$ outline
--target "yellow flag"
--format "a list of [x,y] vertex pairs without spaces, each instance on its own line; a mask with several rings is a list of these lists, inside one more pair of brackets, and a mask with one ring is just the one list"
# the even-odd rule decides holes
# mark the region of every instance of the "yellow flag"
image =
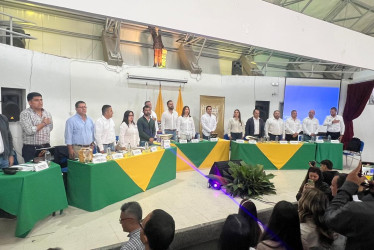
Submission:
[[158,120],[160,123],[162,114],[164,112],[164,108],[163,103],[161,91],[161,84],[159,88],[159,93],[156,106],[155,111]]
[[178,99],[176,107],[176,111],[180,117],[182,115],[183,105],[183,101],[181,93],[181,88],[180,86],[179,91]]

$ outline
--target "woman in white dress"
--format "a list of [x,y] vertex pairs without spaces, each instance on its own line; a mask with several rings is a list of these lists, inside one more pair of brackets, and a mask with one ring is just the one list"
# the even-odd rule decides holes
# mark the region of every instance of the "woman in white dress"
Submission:
[[182,115],[178,117],[177,122],[177,128],[178,138],[181,139],[190,140],[194,138],[195,136],[195,127],[193,119],[190,115],[190,110],[188,106],[184,106],[182,111]]
[[123,122],[120,126],[120,133],[119,137],[120,147],[123,149],[127,149],[127,148],[130,143],[131,148],[134,148],[138,146],[140,141],[139,134],[137,126],[134,121],[134,113],[131,111],[127,110],[124,114]]

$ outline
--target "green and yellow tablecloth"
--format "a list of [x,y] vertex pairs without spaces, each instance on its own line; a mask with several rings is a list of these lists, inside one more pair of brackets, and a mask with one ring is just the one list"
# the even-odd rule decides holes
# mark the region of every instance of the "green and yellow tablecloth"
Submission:
[[139,193],[176,178],[176,147],[168,149],[163,149],[150,153],[144,153],[140,155],[106,162],[97,164],[85,164],[75,161],[68,161],[68,201],[70,205],[89,211],[95,211]]
[[38,221],[43,219],[54,212],[64,209],[68,206],[60,166],[51,162],[51,166],[47,169],[37,172],[18,172],[14,175],[6,175],[0,171],[0,208],[9,213],[17,216],[17,223],[15,235],[17,237],[26,237],[29,232]]
[[216,142],[206,141],[201,141],[198,143],[178,143],[172,144],[177,147],[177,171],[193,170],[193,166],[200,169],[206,168],[210,168],[214,162],[219,161],[228,161],[229,159],[230,141],[221,139]]
[[343,144],[341,143],[332,143],[326,142],[324,143],[317,143],[316,154],[316,161],[319,162],[326,159],[330,160],[333,164],[333,168],[336,169],[342,170],[343,168]]
[[309,143],[291,144],[267,143],[248,144],[250,143],[240,143],[232,142],[231,147],[231,160],[242,160],[249,164],[260,164],[264,166],[264,169],[272,170],[275,169],[308,169],[309,167],[308,162],[314,160],[315,160],[316,146],[317,145]]

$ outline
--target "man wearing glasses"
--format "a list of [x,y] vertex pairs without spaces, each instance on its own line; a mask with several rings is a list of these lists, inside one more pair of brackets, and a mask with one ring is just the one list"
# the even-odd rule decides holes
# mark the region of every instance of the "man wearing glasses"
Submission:
[[121,209],[121,213],[119,221],[122,226],[124,232],[129,232],[128,236],[129,240],[125,242],[122,246],[120,250],[131,250],[135,249],[140,250],[144,250],[145,248],[144,244],[140,241],[140,232],[141,226],[140,222],[142,217],[142,210],[138,202],[129,202],[122,205]]
[[67,145],[70,159],[75,159],[78,155],[79,150],[83,147],[91,147],[93,150],[94,142],[94,124],[91,118],[86,115],[87,109],[86,103],[82,101],[78,101],[75,105],[76,113],[75,115],[71,117],[66,121],[65,132],[65,142]]

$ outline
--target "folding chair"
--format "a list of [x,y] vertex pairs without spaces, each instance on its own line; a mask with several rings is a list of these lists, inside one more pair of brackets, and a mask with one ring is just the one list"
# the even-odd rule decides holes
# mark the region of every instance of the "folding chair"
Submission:
[[[343,155],[345,155],[346,161],[347,164],[348,162],[348,157],[352,158],[349,166],[349,170],[351,168],[353,161],[355,158],[356,157],[360,157],[357,159],[361,160],[362,150],[363,152],[364,146],[364,142],[362,141],[360,141],[360,146],[359,151],[353,150],[348,145],[348,149],[343,151]],[[351,138],[354,139],[356,138]]]

